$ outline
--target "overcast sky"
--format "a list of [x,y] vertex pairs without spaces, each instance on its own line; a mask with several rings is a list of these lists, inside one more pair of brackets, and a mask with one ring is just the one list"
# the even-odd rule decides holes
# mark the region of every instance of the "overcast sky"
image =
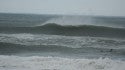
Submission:
[[5,12],[9,13],[7,12],[16,13],[28,13],[45,14],[73,14],[78,15],[76,14],[81,15],[79,14],[86,15],[97,15],[114,16],[125,16],[125,0],[0,0],[0,12]]

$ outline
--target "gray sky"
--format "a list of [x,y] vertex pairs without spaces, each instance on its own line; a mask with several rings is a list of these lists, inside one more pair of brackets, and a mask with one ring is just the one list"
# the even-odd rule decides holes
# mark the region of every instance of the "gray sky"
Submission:
[[81,15],[79,14],[86,15],[97,15],[114,16],[125,16],[125,0],[0,0],[0,12],[4,12],[19,13],[28,13],[45,14],[73,14],[78,15],[76,14]]

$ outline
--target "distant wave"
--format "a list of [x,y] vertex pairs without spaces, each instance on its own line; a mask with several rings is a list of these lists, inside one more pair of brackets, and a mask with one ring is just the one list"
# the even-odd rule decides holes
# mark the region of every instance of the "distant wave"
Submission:
[[102,26],[86,25],[73,26],[71,25],[64,26],[53,23],[49,23],[41,26],[29,27],[1,27],[0,30],[1,33],[33,33],[44,34],[59,35],[74,36],[86,36],[101,37],[115,37],[120,38],[118,37],[123,38],[125,38],[125,29],[119,28],[106,27]]

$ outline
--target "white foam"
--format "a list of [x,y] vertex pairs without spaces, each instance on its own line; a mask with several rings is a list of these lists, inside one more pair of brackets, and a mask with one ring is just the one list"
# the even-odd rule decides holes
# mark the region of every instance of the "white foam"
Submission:
[[40,35],[34,34],[29,34],[25,33],[23,34],[0,34],[0,42],[12,43],[16,44],[27,45],[50,45],[65,46],[75,48],[86,47],[90,47],[101,48],[105,48],[114,49],[112,48],[117,49],[125,49],[124,45],[125,46],[124,42],[125,44],[125,40],[111,39],[107,38],[91,37],[84,37],[68,36],[53,35],[49,35],[39,34]]
[[0,70],[125,70],[125,61],[117,60],[113,60],[108,58],[90,59],[83,59],[85,58],[77,59],[69,58],[53,57],[46,57],[34,56],[26,57],[12,56],[8,56],[0,55]]
[[13,34],[10,36],[15,37],[21,39],[34,39],[34,35],[32,34],[22,33],[24,34]]

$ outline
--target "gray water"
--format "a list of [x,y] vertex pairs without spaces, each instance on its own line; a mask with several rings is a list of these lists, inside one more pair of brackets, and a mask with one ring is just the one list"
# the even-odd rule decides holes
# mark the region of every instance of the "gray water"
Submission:
[[0,54],[3,55],[8,55],[27,56],[31,56],[35,55],[42,56],[53,56],[66,57],[83,58],[81,57],[88,58],[97,58],[101,57],[118,58],[124,59],[125,55],[125,18],[121,17],[107,17],[89,16],[85,16],[65,15],[45,15],[25,14],[9,14],[1,13],[0,16]]

